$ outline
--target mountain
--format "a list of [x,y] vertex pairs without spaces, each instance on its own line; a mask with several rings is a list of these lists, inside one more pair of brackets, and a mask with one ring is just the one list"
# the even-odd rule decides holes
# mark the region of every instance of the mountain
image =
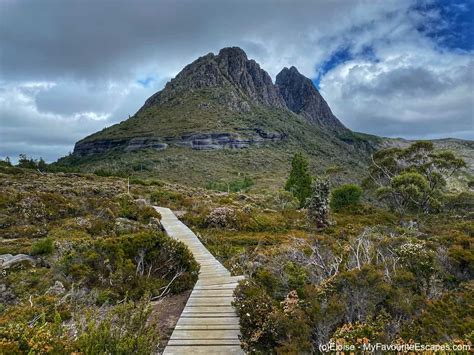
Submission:
[[288,172],[290,159],[295,152],[302,151],[308,155],[315,175],[334,165],[343,169],[343,179],[352,180],[359,178],[367,166],[369,154],[376,148],[380,141],[378,137],[351,132],[335,116],[310,79],[300,74],[295,67],[285,68],[277,75],[275,84],[266,72],[239,47],[223,48],[217,55],[211,53],[199,58],[187,66],[160,91],[150,97],[134,116],[127,120],[84,138],[76,143],[73,154],[58,161],[58,165],[73,166],[83,171],[104,170],[158,176],[166,179],[201,184],[211,181],[230,180],[247,174],[263,185],[279,185]]

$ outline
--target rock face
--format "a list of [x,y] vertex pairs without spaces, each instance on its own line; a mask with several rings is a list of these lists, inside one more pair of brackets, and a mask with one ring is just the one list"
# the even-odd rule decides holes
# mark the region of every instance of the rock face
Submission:
[[310,123],[314,123],[322,128],[326,128],[338,132],[349,131],[333,114],[329,106],[317,90],[312,81],[298,72],[298,70],[293,66],[290,68],[284,68],[276,77],[276,85],[285,102],[287,107],[292,111],[305,117]]
[[218,55],[210,53],[198,59],[187,66],[159,92],[149,98],[141,110],[154,105],[162,104],[175,97],[183,90],[195,90],[210,87],[222,87],[229,91],[229,96],[234,106],[242,111],[247,111],[251,108],[248,103],[258,103],[279,108],[285,108],[285,102],[274,85],[270,76],[253,60],[249,60],[245,52],[237,47],[230,47],[221,49]]
[[188,147],[195,150],[211,150],[228,148],[229,149],[238,149],[247,148],[253,145],[260,145],[269,142],[276,142],[286,139],[286,134],[277,132],[267,132],[261,129],[255,129],[237,128],[238,132],[218,132],[196,133],[188,134],[177,137],[138,137],[127,139],[108,139],[87,141],[81,141],[75,144],[74,154],[78,156],[86,156],[92,154],[100,154],[114,149],[126,152],[148,149],[162,150],[166,149],[170,146]]

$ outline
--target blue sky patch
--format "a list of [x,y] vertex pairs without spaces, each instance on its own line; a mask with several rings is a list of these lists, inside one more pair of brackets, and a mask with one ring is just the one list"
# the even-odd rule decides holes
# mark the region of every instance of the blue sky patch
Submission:
[[138,79],[137,82],[138,83],[144,87],[149,87],[151,83],[153,83],[155,80],[155,78],[151,76],[149,76],[143,79]]
[[427,21],[417,28],[421,33],[434,40],[438,46],[444,49],[453,50],[459,50],[470,51],[474,49],[474,0],[435,0],[432,4],[415,6],[414,10],[419,12],[425,16],[430,12],[438,14],[437,18],[432,18],[427,16]]
[[317,74],[316,78],[313,79],[313,82],[318,89],[319,89],[320,82],[324,75],[332,69],[354,58],[351,52],[349,47],[343,47],[332,54],[320,67]]

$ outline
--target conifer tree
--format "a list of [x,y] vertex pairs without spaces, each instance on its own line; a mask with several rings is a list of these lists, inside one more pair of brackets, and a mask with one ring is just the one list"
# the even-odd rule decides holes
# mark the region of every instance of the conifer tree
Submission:
[[300,153],[296,153],[292,160],[292,168],[289,176],[285,186],[285,190],[289,191],[298,199],[300,208],[304,207],[306,203],[307,198],[309,198],[311,194],[311,188],[312,178],[308,170],[308,160],[304,155]]

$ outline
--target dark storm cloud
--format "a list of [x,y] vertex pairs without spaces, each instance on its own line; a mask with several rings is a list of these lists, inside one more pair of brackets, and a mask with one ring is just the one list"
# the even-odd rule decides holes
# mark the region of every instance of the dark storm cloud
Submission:
[[[278,48],[283,56],[297,57],[302,51],[286,53],[287,49],[295,46],[303,48],[339,34],[352,27],[381,17],[387,11],[408,6],[403,2],[389,1],[369,6],[346,1],[258,1],[249,0],[219,1],[215,0],[159,1],[138,1],[132,2],[123,0],[105,1],[79,0],[14,1],[8,0],[1,3],[2,21],[0,28],[0,40],[2,44],[2,59],[0,65],[2,76],[9,79],[25,79],[50,80],[58,77],[97,78],[123,78],[144,65],[169,66],[176,62],[181,66],[198,56],[226,45],[244,45],[250,53],[264,56],[275,55],[273,47]],[[334,23],[334,17],[339,17],[338,24]],[[328,48],[316,50],[326,52]]]
[[[472,117],[466,93],[472,86],[472,80],[463,71],[473,57],[469,51],[437,50],[434,24],[444,23],[434,5],[423,8],[423,12],[416,10],[419,1],[411,0],[359,1],[335,0],[313,1],[215,0],[187,1],[63,0],[23,1],[3,0],[0,4],[0,155],[16,155],[21,152],[53,159],[71,150],[75,141],[88,134],[126,118],[137,110],[146,98],[158,90],[185,65],[200,56],[227,46],[241,46],[273,76],[284,66],[296,65],[304,75],[315,78],[321,66],[343,49],[351,53],[347,58],[326,69],[318,81],[328,101],[343,122],[356,129],[390,135],[396,132],[420,132],[420,136],[440,133],[466,135],[468,122]],[[430,98],[446,105],[435,105],[436,111],[427,104]],[[423,133],[418,127],[431,127]],[[423,26],[424,33],[417,30]]]

